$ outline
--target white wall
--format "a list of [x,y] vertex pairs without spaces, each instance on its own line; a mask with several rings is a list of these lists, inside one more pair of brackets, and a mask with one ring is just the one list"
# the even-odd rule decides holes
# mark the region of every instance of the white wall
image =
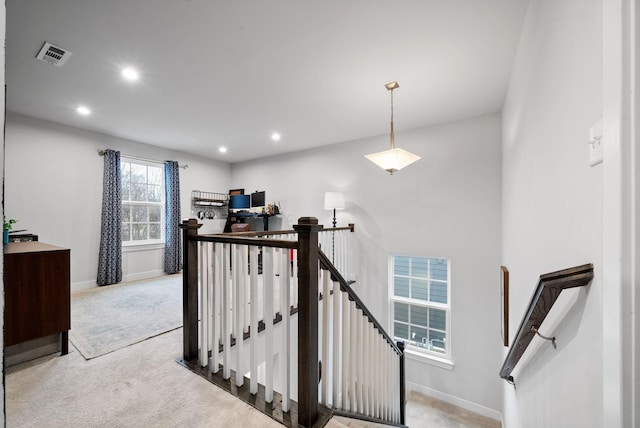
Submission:
[[[219,191],[225,193],[229,190],[230,168],[228,164],[105,135],[77,129],[20,115],[9,113],[7,117],[6,134],[5,205],[6,216],[20,220],[13,228],[26,229],[38,235],[40,241],[71,249],[71,275],[72,287],[76,289],[95,285],[100,235],[100,229],[103,171],[103,159],[96,151],[108,148],[120,150],[122,154],[157,160],[175,160],[182,164],[188,164],[189,168],[180,170],[181,188],[181,212],[183,219],[190,216],[190,195],[192,190]],[[164,249],[123,252],[123,280],[137,279],[163,274]],[[224,225],[223,220],[207,220],[203,231],[221,231]]]
[[506,427],[571,427],[602,426],[602,294],[602,166],[589,167],[587,139],[590,125],[602,116],[602,2],[598,0],[541,0],[531,2],[503,113],[503,201],[502,260],[510,271],[510,335],[513,339],[540,274],[586,263],[594,263],[596,280],[586,289],[565,291],[540,330],[544,334],[557,336],[558,350],[534,338],[533,349],[515,371],[516,389],[504,383],[504,414]]
[[499,115],[491,115],[397,134],[396,139],[398,146],[423,156],[419,162],[391,176],[364,158],[365,154],[388,148],[388,136],[362,140],[232,165],[232,187],[244,188],[248,192],[265,189],[268,201],[280,201],[283,214],[281,219],[271,223],[272,228],[290,228],[301,216],[316,216],[323,225],[330,226],[332,213],[323,209],[324,192],[335,190],[345,192],[346,210],[338,212],[338,226],[352,222],[356,224],[356,256],[362,262],[354,288],[383,325],[388,325],[388,256],[397,253],[451,258],[452,271],[452,355],[455,366],[450,370],[411,360],[407,360],[407,380],[445,398],[454,398],[494,417],[501,407],[498,372],[501,364],[499,314],[500,212],[501,124]]

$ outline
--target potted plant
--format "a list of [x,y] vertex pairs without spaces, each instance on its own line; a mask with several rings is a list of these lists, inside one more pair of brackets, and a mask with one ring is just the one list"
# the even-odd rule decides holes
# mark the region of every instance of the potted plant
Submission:
[[3,236],[3,242],[4,244],[8,244],[8,240],[9,230],[13,229],[12,228],[12,225],[16,223],[18,221],[14,219],[11,219],[7,220],[5,215],[3,218],[4,219]]

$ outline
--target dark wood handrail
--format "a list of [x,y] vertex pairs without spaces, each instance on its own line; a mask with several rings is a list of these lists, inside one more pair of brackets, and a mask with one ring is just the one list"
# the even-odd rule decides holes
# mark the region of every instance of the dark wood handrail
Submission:
[[565,289],[589,285],[594,276],[592,263],[541,275],[536,289],[518,330],[516,336],[500,371],[500,377],[513,384],[514,380],[511,374],[541,325],[548,313],[560,294]]
[[238,233],[234,234],[228,233],[230,234],[222,234],[202,235],[190,236],[188,239],[201,242],[211,242],[235,244],[252,246],[269,247],[279,248],[298,249],[298,241],[266,239],[248,236],[243,236]]
[[371,312],[357,295],[344,278],[331,262],[327,256],[320,249],[319,256],[320,264],[321,268],[330,272],[333,280],[339,283],[342,291],[347,293],[350,300],[352,300],[356,303],[356,307],[360,308],[363,312],[363,313],[385,339],[392,349],[399,355],[403,353],[387,333]]
[[[293,229],[291,230],[260,231],[237,232],[209,234],[201,236],[232,236],[255,237],[272,236],[283,235],[296,234],[297,232]],[[323,228],[318,232],[342,231],[347,230],[353,233],[355,230],[355,224],[351,223],[345,227],[327,228]]]

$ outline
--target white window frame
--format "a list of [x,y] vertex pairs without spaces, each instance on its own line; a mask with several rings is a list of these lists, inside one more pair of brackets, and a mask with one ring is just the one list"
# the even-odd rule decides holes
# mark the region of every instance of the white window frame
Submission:
[[[389,258],[389,311],[390,315],[389,320],[389,330],[395,341],[405,341],[407,354],[422,359],[426,358],[445,368],[451,369],[453,366],[451,348],[452,350],[451,329],[451,259],[444,257],[435,257],[401,254],[392,254]],[[395,275],[394,266],[395,257],[408,257],[409,259],[416,258],[447,260],[447,300],[446,304],[421,300],[409,297],[395,296],[394,279]],[[446,344],[444,353],[433,350],[426,347],[415,345],[401,338],[396,338],[395,333],[395,302],[436,309],[445,310],[445,336]],[[429,266],[427,274],[428,289],[430,290],[431,274]],[[434,280],[440,283],[444,282],[440,280]],[[409,320],[408,326],[412,325]]]
[[121,156],[121,162],[128,162],[126,163],[155,167],[161,169],[162,173],[160,202],[147,202],[125,200],[125,196],[123,193],[121,206],[128,205],[143,205],[148,207],[153,206],[153,207],[160,206],[160,238],[156,239],[136,240],[122,241],[123,250],[130,251],[134,251],[144,249],[151,249],[163,247],[165,242],[165,201],[164,164],[160,162],[156,162],[129,157]]

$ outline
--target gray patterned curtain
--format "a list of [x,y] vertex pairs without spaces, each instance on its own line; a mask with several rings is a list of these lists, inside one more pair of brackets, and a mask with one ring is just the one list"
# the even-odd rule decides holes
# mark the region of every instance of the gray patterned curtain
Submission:
[[122,212],[121,201],[121,178],[120,151],[104,150],[104,168],[102,214],[102,222],[98,265],[97,284],[100,286],[113,284],[122,281],[122,260],[121,237]]
[[180,200],[179,169],[178,162],[172,161],[165,161],[165,168],[165,254],[164,271],[170,274],[177,273],[182,269],[181,244],[179,224],[181,219],[180,210]]

